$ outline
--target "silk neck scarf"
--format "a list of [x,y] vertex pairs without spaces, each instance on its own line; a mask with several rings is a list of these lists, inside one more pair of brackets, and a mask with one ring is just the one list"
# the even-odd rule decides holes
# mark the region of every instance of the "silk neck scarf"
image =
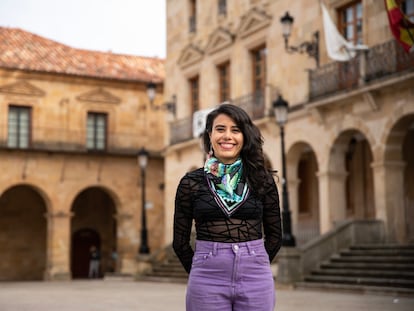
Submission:
[[236,212],[236,211],[248,197],[249,189],[246,183],[242,181],[243,166],[240,158],[231,164],[222,164],[216,157],[211,157],[206,160],[204,169],[209,187],[217,203],[224,213],[229,217]]

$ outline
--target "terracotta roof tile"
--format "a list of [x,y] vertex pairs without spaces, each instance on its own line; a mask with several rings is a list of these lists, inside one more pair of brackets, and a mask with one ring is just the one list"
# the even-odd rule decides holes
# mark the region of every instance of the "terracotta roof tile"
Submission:
[[115,54],[108,52],[102,52],[78,49],[70,47],[17,28],[0,27],[0,67],[14,69],[63,74],[132,81],[157,82],[163,81],[165,76],[164,59],[129,55]]

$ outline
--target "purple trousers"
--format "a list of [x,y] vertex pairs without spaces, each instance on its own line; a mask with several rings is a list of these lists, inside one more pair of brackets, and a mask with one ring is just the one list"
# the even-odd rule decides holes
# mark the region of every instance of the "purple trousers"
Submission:
[[239,243],[222,243],[197,240],[191,271],[189,277],[186,296],[186,311],[273,311],[275,306],[275,290],[273,276],[270,267],[268,255],[265,250],[263,240],[257,240]]

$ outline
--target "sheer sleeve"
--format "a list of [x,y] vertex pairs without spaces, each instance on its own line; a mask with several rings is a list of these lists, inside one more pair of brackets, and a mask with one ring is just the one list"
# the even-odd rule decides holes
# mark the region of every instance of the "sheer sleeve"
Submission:
[[189,273],[191,269],[192,260],[194,253],[193,249],[191,248],[190,241],[193,216],[193,211],[191,201],[191,181],[187,173],[181,180],[176,192],[174,217],[173,234],[173,248],[177,256],[181,262],[185,270]]
[[266,190],[263,201],[264,208],[263,211],[263,225],[265,244],[265,248],[269,256],[270,262],[274,259],[281,246],[282,238],[281,221],[280,212],[279,197],[277,188],[273,178],[270,174],[266,182]]

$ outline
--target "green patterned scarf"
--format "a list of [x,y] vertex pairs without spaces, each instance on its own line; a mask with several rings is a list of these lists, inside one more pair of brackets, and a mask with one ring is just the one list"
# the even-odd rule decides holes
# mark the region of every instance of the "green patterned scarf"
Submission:
[[247,198],[249,190],[247,183],[242,182],[242,178],[243,166],[240,158],[233,163],[228,165],[221,163],[216,157],[210,157],[205,163],[204,170],[206,174],[209,187],[212,192],[217,203],[227,216],[231,216],[242,204]]

